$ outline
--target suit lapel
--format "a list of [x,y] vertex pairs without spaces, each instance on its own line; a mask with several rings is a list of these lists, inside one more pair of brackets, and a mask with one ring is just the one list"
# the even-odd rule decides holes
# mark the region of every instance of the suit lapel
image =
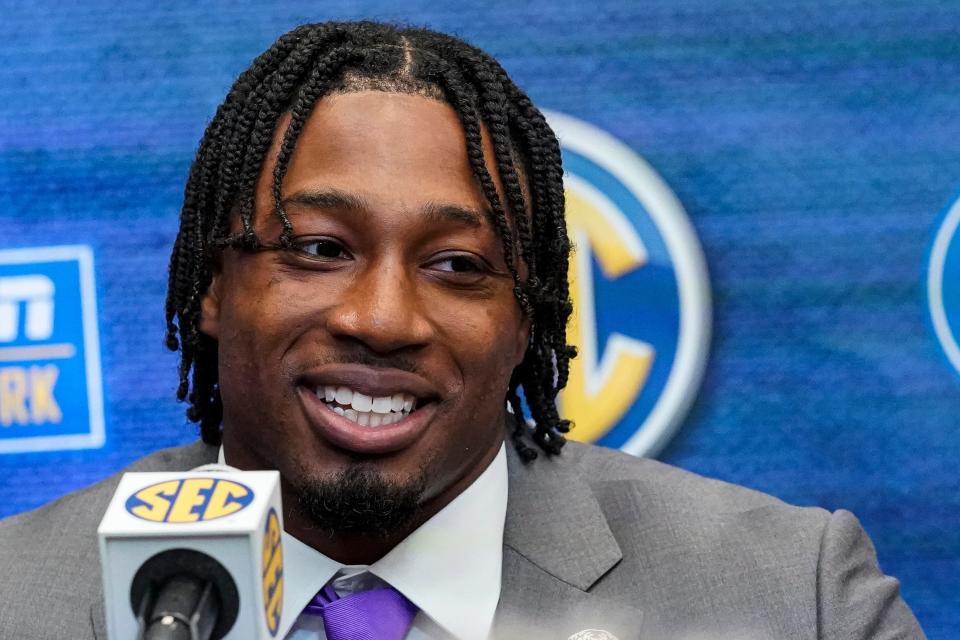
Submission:
[[549,573],[507,546],[504,550],[503,579],[500,601],[491,634],[492,640],[566,640],[583,630],[604,630],[618,640],[632,640],[638,638],[643,615],[639,610],[596,596],[569,584]]
[[91,621],[93,629],[94,638],[97,640],[107,640],[104,600],[102,585],[98,584],[96,590],[95,596],[96,600],[91,607]]
[[504,535],[503,584],[492,636],[496,638],[546,638],[564,640],[581,630],[600,629],[608,631],[620,640],[636,637],[640,626],[640,611],[590,594],[589,589],[622,559],[621,551],[587,482],[574,470],[563,456],[549,458],[543,455],[531,464],[524,466],[508,443],[509,495]]

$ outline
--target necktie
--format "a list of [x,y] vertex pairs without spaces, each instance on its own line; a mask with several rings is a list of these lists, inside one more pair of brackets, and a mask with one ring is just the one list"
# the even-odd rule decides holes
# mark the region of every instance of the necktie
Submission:
[[326,585],[304,609],[303,614],[315,615],[322,618],[326,635],[328,640],[402,640],[408,631],[417,612],[417,607],[396,590],[388,586],[352,594],[342,598],[338,596],[331,585]]

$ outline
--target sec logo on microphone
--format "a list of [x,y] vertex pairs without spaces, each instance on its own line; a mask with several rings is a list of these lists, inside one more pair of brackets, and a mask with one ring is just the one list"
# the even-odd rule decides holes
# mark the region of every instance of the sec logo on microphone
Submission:
[[262,545],[262,587],[265,617],[270,635],[275,635],[279,627],[282,613],[284,576],[283,571],[283,561],[281,529],[277,512],[271,508],[266,521]]
[[568,329],[568,340],[578,348],[579,356],[572,361],[567,385],[558,398],[562,415],[576,424],[569,437],[623,450],[636,455],[654,455],[668,442],[696,394],[704,370],[710,339],[710,298],[708,278],[700,244],[681,204],[656,172],[626,145],[594,126],[562,114],[548,112],[547,119],[558,135],[563,156],[567,224],[575,248],[570,265],[570,281],[574,310]]
[[128,512],[138,518],[152,522],[175,523],[188,523],[213,520],[234,514],[252,503],[254,496],[253,491],[245,485],[234,481],[209,477],[195,477],[197,478],[174,479],[150,485],[139,490],[127,499],[125,507]]

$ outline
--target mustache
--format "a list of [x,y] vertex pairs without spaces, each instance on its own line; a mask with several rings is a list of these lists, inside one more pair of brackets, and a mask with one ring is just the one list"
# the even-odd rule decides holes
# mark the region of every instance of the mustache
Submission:
[[353,347],[339,348],[335,353],[328,353],[321,357],[307,363],[309,367],[320,367],[328,365],[343,364],[359,365],[377,368],[398,370],[423,376],[423,372],[416,360],[404,354],[378,354],[360,345]]

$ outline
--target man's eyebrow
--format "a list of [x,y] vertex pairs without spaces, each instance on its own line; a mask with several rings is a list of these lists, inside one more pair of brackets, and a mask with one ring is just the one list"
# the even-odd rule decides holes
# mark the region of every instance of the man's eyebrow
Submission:
[[327,209],[341,209],[358,212],[368,210],[368,205],[362,197],[346,192],[335,189],[322,189],[320,190],[304,190],[293,193],[282,200],[282,205],[296,204],[314,208]]
[[484,221],[488,215],[482,211],[474,208],[460,205],[441,203],[428,203],[422,210],[423,214],[429,221],[438,223],[454,221],[465,224],[472,227],[478,228],[482,226]]
[[[370,208],[366,200],[361,196],[336,189],[300,190],[284,198],[282,202],[283,207],[293,204],[322,209],[338,209],[355,212],[369,212]],[[483,221],[489,217],[489,213],[479,209],[458,204],[430,202],[425,205],[421,211],[423,215],[429,222],[438,223],[444,223],[455,222],[476,228],[483,226]]]

